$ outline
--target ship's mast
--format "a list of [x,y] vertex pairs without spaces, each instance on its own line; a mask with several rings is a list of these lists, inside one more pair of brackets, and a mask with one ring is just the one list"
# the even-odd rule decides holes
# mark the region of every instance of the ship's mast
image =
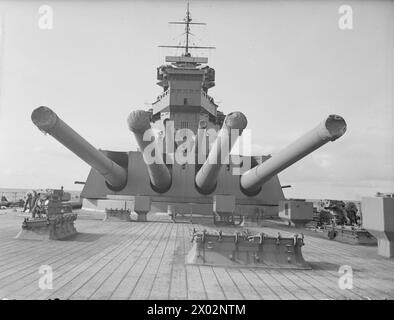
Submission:
[[185,29],[186,37],[186,41],[185,56],[187,56],[189,55],[188,51],[189,39],[190,27],[190,23],[192,20],[190,16],[189,5],[189,3],[187,3],[187,8],[185,20],[186,24]]
[[185,49],[185,53],[183,55],[187,57],[190,57],[191,55],[189,51],[189,49],[217,49],[214,47],[194,46],[190,46],[189,43],[189,36],[192,35],[190,31],[190,25],[206,25],[206,23],[196,22],[192,22],[192,20],[189,9],[189,3],[187,3],[187,6],[186,15],[183,22],[169,22],[169,24],[184,24],[185,26],[185,35],[186,39],[185,44],[184,46],[180,45],[175,46],[169,45],[161,45],[158,47],[171,48],[181,48]]

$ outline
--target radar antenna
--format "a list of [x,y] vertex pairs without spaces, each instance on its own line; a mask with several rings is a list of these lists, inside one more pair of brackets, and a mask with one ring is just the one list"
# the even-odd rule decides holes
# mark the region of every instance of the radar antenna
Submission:
[[185,53],[183,55],[187,57],[191,56],[189,49],[216,49],[216,47],[198,46],[190,46],[189,43],[189,37],[191,34],[190,29],[190,25],[206,25],[206,23],[196,22],[192,22],[192,20],[189,9],[189,3],[187,3],[187,8],[186,15],[183,21],[181,22],[169,22],[169,24],[184,24],[185,26],[185,33],[186,39],[185,44],[184,46],[180,45],[160,45],[157,47],[170,48],[180,48],[185,49]]

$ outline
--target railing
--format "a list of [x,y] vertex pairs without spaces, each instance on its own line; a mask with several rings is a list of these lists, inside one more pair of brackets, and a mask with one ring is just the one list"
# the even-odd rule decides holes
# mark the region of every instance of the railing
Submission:
[[167,89],[166,91],[161,94],[162,95],[157,96],[157,100],[154,102],[152,103],[154,104],[158,103],[160,101],[166,96],[169,94],[170,89]]

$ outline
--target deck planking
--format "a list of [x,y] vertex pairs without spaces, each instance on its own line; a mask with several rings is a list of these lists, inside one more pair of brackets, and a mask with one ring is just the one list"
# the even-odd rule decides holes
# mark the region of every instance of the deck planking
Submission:
[[[164,215],[149,215],[150,222],[103,222],[99,220],[80,219],[75,223],[79,234],[70,240],[58,241],[32,241],[13,239],[19,231],[23,218],[10,211],[0,216],[0,298],[17,299],[191,299],[199,300],[212,299],[257,299],[394,299],[394,260],[377,256],[377,247],[352,245],[324,239],[320,237],[305,236],[304,257],[312,266],[312,270],[295,270],[252,268],[231,268],[185,264],[185,257],[191,247],[191,231],[195,229],[211,228],[197,223],[173,223]],[[38,271],[41,265],[51,265],[53,272],[53,290],[41,290],[38,285],[40,275]],[[341,265],[350,265],[353,269],[353,289],[343,290],[339,288],[338,282],[340,275],[338,271]],[[272,235],[277,235],[278,230],[271,226],[267,226],[260,228],[250,228]],[[299,232],[299,230],[281,230],[281,235],[286,236]]]

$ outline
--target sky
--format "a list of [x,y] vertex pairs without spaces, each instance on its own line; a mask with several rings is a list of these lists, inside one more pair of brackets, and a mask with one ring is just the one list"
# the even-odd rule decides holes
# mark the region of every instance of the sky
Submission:
[[[209,93],[219,105],[222,112],[242,111],[247,117],[255,154],[274,154],[314,127],[330,114],[338,114],[344,117],[348,126],[345,135],[333,143],[329,143],[279,174],[281,185],[290,184],[292,188],[284,189],[286,197],[303,198],[359,199],[379,192],[394,192],[394,63],[394,1],[196,1],[190,2],[192,18],[208,24],[192,28],[194,42],[199,45],[215,46],[216,50],[194,53],[208,57],[210,66],[216,70],[216,85]],[[62,185],[67,189],[81,189],[73,182],[86,180],[90,167],[51,137],[42,133],[32,124],[30,116],[34,108],[43,105],[50,107],[67,123],[97,148],[122,151],[133,150],[136,145],[126,123],[127,114],[136,109],[147,109],[162,89],[156,85],[156,68],[164,63],[164,56],[181,52],[156,47],[163,44],[179,44],[183,30],[179,26],[169,25],[167,21],[180,21],[184,16],[187,1],[0,1],[1,36],[0,41],[0,187],[17,188],[53,188]],[[39,7],[47,4],[53,9],[53,29],[39,28]],[[343,4],[350,5],[353,13],[353,29],[341,30],[338,23],[342,15],[338,10]]]

